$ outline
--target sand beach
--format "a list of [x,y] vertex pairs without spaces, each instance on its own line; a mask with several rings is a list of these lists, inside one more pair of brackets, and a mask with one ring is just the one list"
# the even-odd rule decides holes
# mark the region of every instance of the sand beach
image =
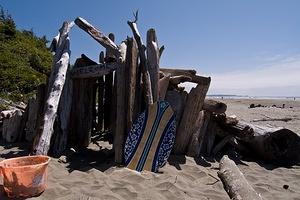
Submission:
[[[185,156],[179,156],[171,155],[167,163],[158,173],[146,172],[139,173],[135,171],[119,166],[114,165],[112,152],[103,143],[101,148],[95,145],[91,145],[88,150],[78,153],[79,152],[68,151],[65,156],[58,158],[52,158],[48,168],[48,186],[44,193],[37,197],[31,198],[37,200],[68,199],[72,200],[95,199],[119,200],[136,199],[188,199],[229,199],[217,174],[219,164],[217,160],[206,159],[202,158],[196,159]],[[263,196],[264,199],[300,199],[300,165],[288,167],[279,167],[261,162],[256,160],[241,157],[236,163],[254,189]],[[235,115],[239,118],[249,122],[254,119],[267,118],[280,118],[287,117],[293,119],[287,122],[275,121],[252,122],[265,125],[270,124],[276,126],[282,126],[290,129],[299,134],[300,132],[300,100],[287,100],[283,99],[279,100],[249,99],[226,99],[222,100],[228,105],[227,115]],[[8,145],[2,144],[0,148],[1,161],[6,158],[28,155],[28,144],[12,144]],[[251,103],[264,105],[268,107],[248,108]],[[1,186],[0,199],[7,199]],[[277,108],[283,104],[285,104],[285,108]],[[278,107],[270,107],[275,104]]]

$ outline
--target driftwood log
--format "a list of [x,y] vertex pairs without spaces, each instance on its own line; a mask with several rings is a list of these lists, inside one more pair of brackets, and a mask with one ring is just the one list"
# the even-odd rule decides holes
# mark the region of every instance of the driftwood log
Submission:
[[137,43],[138,51],[139,49],[140,65],[142,73],[144,89],[144,95],[146,106],[152,104],[153,104],[153,97],[152,93],[151,80],[149,72],[147,60],[145,51],[146,49],[144,45],[141,37],[137,27],[138,13],[139,12],[136,12],[134,21],[129,21],[127,22],[133,33],[135,39]]
[[2,138],[7,142],[16,142],[19,137],[20,134],[22,134],[24,127],[22,126],[23,116],[23,111],[19,109],[13,109],[15,110],[11,110],[3,111],[1,113],[2,118],[3,116]]
[[42,119],[42,123],[39,134],[38,133],[34,144],[33,153],[38,154],[47,155],[50,147],[50,143],[53,132],[53,126],[56,119],[58,107],[60,99],[63,89],[65,83],[66,75],[69,64],[70,53],[68,33],[73,25],[73,23],[64,22],[62,27],[60,30],[59,39],[57,45],[53,63],[54,64],[52,72],[49,79],[47,99],[46,101],[43,118]]
[[123,149],[125,137],[126,127],[126,119],[125,110],[126,112],[125,106],[126,108],[125,90],[127,90],[126,86],[125,67],[126,50],[127,46],[126,46],[125,42],[122,42],[120,46],[121,57],[122,59],[120,64],[119,62],[119,66],[116,71],[116,96],[117,100],[116,105],[116,129],[114,137],[114,142],[113,146],[115,153],[115,162],[119,164],[123,163]]
[[93,38],[98,42],[104,47],[112,52],[119,58],[120,54],[118,46],[108,37],[107,36],[84,19],[80,17],[79,17],[75,19],[75,24],[86,32]]
[[198,117],[203,105],[205,97],[209,87],[210,82],[210,78],[208,78],[209,81],[205,84],[198,84],[195,89],[193,87],[189,94],[187,100],[183,114],[179,127],[178,126],[175,142],[173,149],[175,154],[185,154],[187,150],[188,146],[189,143],[193,134],[196,129]]
[[170,76],[170,74],[168,74],[159,79],[158,85],[159,89],[159,100],[164,100],[166,95],[169,84]]
[[147,32],[147,64],[148,66],[151,83],[152,93],[153,97],[153,101],[156,102],[158,99],[159,93],[158,89],[159,69],[159,63],[160,53],[157,38],[156,33],[154,29],[149,29]]
[[203,106],[203,110],[209,111],[209,112],[218,114],[223,113],[225,113],[226,109],[227,109],[227,105],[225,103],[211,99],[205,99],[204,102]]
[[126,132],[130,132],[129,131],[133,122],[138,114],[137,108],[139,107],[137,99],[137,90],[139,90],[139,86],[137,82],[138,70],[138,52],[137,45],[134,39],[132,38],[127,38],[127,49],[125,65],[126,82],[126,86],[129,90],[126,93],[126,107],[127,112],[126,127]]
[[263,199],[260,194],[258,194],[248,182],[245,178],[241,171],[238,168],[235,163],[226,156],[223,156],[223,157],[220,162],[220,169],[218,173],[218,175],[222,181],[225,189],[231,199],[236,200],[261,200]]
[[184,109],[186,103],[187,95],[188,95],[186,91],[179,92],[179,91],[174,90],[170,90],[166,92],[165,101],[167,101],[171,106],[173,110],[175,115],[176,125],[178,126],[180,123]]
[[219,126],[227,132],[234,135],[237,139],[245,144],[261,158],[267,161],[277,164],[283,165],[287,165],[294,164],[297,160],[299,156],[300,148],[300,138],[297,134],[290,130],[285,128],[279,127],[269,127],[251,124],[243,121],[239,121],[235,124],[227,123],[223,123],[219,121]]
[[199,157],[201,152],[202,150],[203,152],[203,146],[205,146],[207,141],[205,140],[209,123],[210,123],[211,119],[211,113],[206,111],[201,111],[198,116],[197,118],[196,125],[193,127],[195,128],[193,131],[188,147],[187,155],[193,157]]

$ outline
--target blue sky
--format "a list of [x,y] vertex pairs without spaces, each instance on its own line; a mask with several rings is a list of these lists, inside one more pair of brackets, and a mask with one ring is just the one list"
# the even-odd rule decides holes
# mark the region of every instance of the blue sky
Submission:
[[[46,35],[49,40],[56,35],[59,28],[64,20],[73,21],[78,15],[84,18],[107,34],[111,32],[115,33],[118,44],[128,36],[132,35],[126,21],[132,18],[132,12],[138,9],[139,13],[138,27],[145,41],[146,30],[152,27],[156,29],[160,44],[166,47],[161,60],[161,66],[184,68],[195,68],[200,75],[212,76],[212,82],[209,93],[235,94],[269,96],[275,95],[300,96],[300,1],[296,0],[223,0],[161,1],[157,0],[147,1],[143,0],[121,1],[91,1],[63,0],[42,1],[28,0],[24,1],[12,0],[0,0],[0,5],[12,15],[19,29],[32,29],[39,36]],[[102,48],[89,36],[77,27],[73,27],[70,35],[72,55],[72,62],[83,53],[96,60]]]

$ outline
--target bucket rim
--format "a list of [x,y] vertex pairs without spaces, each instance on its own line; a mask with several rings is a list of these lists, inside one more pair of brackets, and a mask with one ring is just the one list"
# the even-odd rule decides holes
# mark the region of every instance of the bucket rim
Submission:
[[[30,156],[31,155],[27,156],[22,156],[13,158],[9,158],[1,161],[0,164],[0,168],[6,168],[6,167],[2,165],[7,161],[17,160],[19,159],[31,157],[43,157],[48,159],[47,161],[42,163],[29,165],[27,166],[41,166],[49,163],[51,159],[51,157],[44,155],[36,155]],[[26,166],[24,166],[9,166],[9,168],[22,168]]]

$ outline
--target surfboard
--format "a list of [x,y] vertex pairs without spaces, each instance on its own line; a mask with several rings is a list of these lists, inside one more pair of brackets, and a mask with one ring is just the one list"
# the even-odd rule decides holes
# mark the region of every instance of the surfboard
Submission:
[[160,101],[151,105],[142,113],[141,113],[133,124],[131,129],[127,137],[124,150],[125,164],[128,168],[138,171],[143,171],[143,170],[155,172],[161,167],[164,166],[171,152],[175,139],[176,127],[175,116],[173,111],[171,107],[168,102],[164,101]]

